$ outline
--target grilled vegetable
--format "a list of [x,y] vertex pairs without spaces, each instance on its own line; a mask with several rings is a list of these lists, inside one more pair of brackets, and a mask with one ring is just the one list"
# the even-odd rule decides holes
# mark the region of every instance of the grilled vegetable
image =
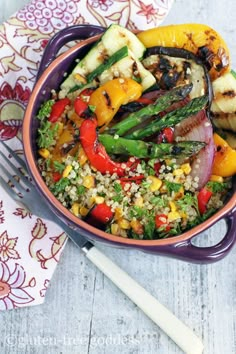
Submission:
[[216,151],[213,165],[212,174],[219,176],[226,177],[233,176],[236,172],[236,150],[232,149],[225,140],[218,135],[219,134],[214,133],[214,142],[216,146]]
[[163,26],[147,30],[139,33],[137,36],[144,45],[148,48],[155,46],[181,48],[189,50],[202,59],[209,71],[211,79],[213,80],[230,70],[230,59],[229,50],[223,38],[212,28],[206,25],[200,24],[179,24],[181,25]]
[[141,96],[142,88],[140,84],[135,81],[131,79],[118,79],[118,78],[110,81],[101,86],[94,91],[90,97],[89,104],[95,107],[95,112],[99,127],[103,127],[103,129],[108,125],[122,104],[125,104],[132,101],[137,99]]
[[172,104],[185,98],[190,93],[192,88],[192,84],[188,84],[190,85],[186,85],[178,87],[157,98],[154,104],[149,104],[148,106],[143,108],[136,112],[132,113],[126,118],[120,122],[112,126],[112,128],[108,130],[108,133],[114,134],[118,134],[120,136],[124,135],[127,131],[141,123],[145,122],[148,118],[161,112],[168,108]]
[[201,97],[195,98],[185,105],[185,106],[175,110],[168,113],[162,117],[153,121],[145,127],[135,130],[131,133],[126,135],[127,138],[132,139],[142,139],[157,133],[166,127],[174,126],[180,122],[184,119],[195,114],[205,107],[209,99],[205,96]]
[[211,107],[211,112],[213,117],[213,121],[216,127],[229,130],[236,132],[236,73],[232,71],[229,73],[227,73],[219,78],[213,82],[213,95],[214,93],[213,101]]
[[134,156],[140,158],[165,158],[182,157],[191,156],[197,154],[205,145],[204,143],[192,141],[186,142],[180,142],[175,144],[163,143],[157,144],[149,142],[145,142],[140,140],[132,140],[124,138],[114,138],[112,135],[104,134],[99,136],[99,140],[105,148],[108,153],[113,154],[123,155],[130,156]]
[[62,84],[61,87],[64,91],[68,92],[86,84],[96,78],[101,84],[102,84],[116,77],[135,78],[141,82],[144,91],[155,83],[155,79],[149,71],[144,68],[139,59],[143,57],[144,52],[146,48],[132,32],[118,25],[111,25],[105,32],[100,39],[80,62],[76,66],[72,72]]
[[192,178],[197,178],[198,182],[198,189],[202,188],[208,181],[212,173],[212,167],[215,149],[213,138],[213,132],[212,125],[205,112],[206,111],[202,110],[195,115],[185,119],[176,126],[174,132],[176,140],[181,139],[185,141],[190,141],[194,140],[204,142],[206,145],[199,153],[196,158],[192,160],[191,167],[191,172],[190,174]]
[[97,137],[97,130],[96,132],[97,125],[97,121],[94,119],[87,119],[81,124],[80,131],[80,139],[82,147],[85,152],[90,163],[94,167],[99,171],[104,174],[108,172],[111,174],[115,173],[119,176],[124,176],[134,162],[129,160],[127,163],[122,163],[113,161],[106,152],[104,146],[98,142]]
[[208,95],[211,102],[212,98],[212,85],[206,68],[200,59],[191,52],[184,49],[161,47],[153,47],[148,49],[145,54],[145,58],[142,62],[145,68],[149,70],[156,78],[156,85],[159,89],[168,90],[174,87],[188,83],[193,83],[193,88],[190,94],[190,99],[204,95]]

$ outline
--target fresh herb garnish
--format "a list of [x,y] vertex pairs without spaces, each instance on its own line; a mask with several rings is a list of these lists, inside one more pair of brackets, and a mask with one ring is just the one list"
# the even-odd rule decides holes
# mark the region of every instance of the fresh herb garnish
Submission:
[[42,120],[50,115],[52,107],[55,101],[53,100],[49,100],[45,102],[41,107],[38,114],[37,118],[41,120]]
[[53,161],[53,163],[55,171],[62,173],[64,171],[65,167],[65,165],[57,161]]
[[80,196],[84,194],[86,190],[86,187],[82,185],[79,185],[77,188],[77,194]]
[[138,218],[141,218],[147,214],[147,210],[144,208],[142,208],[138,206],[133,205],[135,206],[132,206],[129,210],[129,215],[132,219],[134,217]]
[[198,201],[196,195],[194,195],[190,193],[186,193],[182,198],[176,201],[176,203],[181,210],[187,212],[189,208],[189,207],[193,207],[197,212],[199,215],[198,205]]
[[54,143],[54,139],[58,129],[58,124],[52,125],[49,121],[45,121],[43,122],[42,122],[39,129],[38,130],[38,137],[37,142],[39,147],[42,148],[48,148]]
[[115,182],[113,188],[114,186],[114,190],[116,194],[113,198],[112,196],[112,200],[116,202],[121,202],[123,198],[122,187],[120,183]]
[[62,178],[57,182],[55,183],[51,189],[51,190],[53,194],[57,195],[62,192],[64,192],[66,187],[70,184],[70,180],[67,178]]
[[214,193],[223,192],[228,188],[228,183],[222,182],[213,181],[209,181],[206,186],[209,189]]
[[153,215],[152,215],[147,219],[149,220],[145,223],[144,228],[144,237],[149,239],[153,239],[154,232],[156,227],[155,225],[155,221]]
[[182,184],[168,181],[165,181],[165,184],[169,193],[174,192],[179,192],[179,191],[182,186]]
[[154,196],[156,197],[152,197],[150,201],[152,201],[150,202],[156,206],[163,207],[167,206],[167,201],[161,196]]
[[93,113],[95,112],[96,108],[96,106],[94,105],[88,105],[89,110]]

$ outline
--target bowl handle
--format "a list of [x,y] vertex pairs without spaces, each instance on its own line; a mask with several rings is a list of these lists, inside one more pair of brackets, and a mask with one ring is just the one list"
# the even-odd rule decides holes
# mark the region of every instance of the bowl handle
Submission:
[[225,235],[221,241],[214,246],[204,247],[199,247],[192,244],[191,239],[178,243],[169,246],[165,246],[164,245],[162,249],[158,249],[156,253],[162,254],[186,261],[190,262],[199,263],[212,263],[220,260],[226,256],[230,252],[234,245],[236,240],[236,208],[225,217],[225,219],[227,226],[227,230]]
[[54,35],[49,41],[44,51],[42,59],[37,73],[36,80],[37,81],[41,75],[49,65],[56,57],[58,52],[63,46],[71,41],[78,40],[86,39],[104,32],[105,28],[100,26],[92,25],[75,25],[64,29]]

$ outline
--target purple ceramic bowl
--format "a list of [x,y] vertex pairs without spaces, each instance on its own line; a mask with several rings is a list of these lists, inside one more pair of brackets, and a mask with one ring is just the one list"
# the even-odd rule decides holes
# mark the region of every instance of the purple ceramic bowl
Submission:
[[[86,223],[75,216],[60,203],[48,189],[43,180],[37,167],[37,152],[36,139],[38,124],[36,116],[40,106],[45,100],[49,99],[50,95],[52,89],[59,89],[60,84],[63,80],[63,74],[71,70],[77,58],[82,58],[94,42],[104,30],[102,27],[86,25],[74,26],[64,30],[59,33],[51,40],[46,48],[39,70],[37,80],[26,111],[23,123],[23,142],[26,160],[31,175],[40,193],[45,200],[56,215],[60,218],[70,227],[89,239],[104,242],[114,246],[134,248],[148,252],[173,257],[187,261],[199,263],[207,263],[220,260],[228,254],[234,245],[236,238],[236,180],[234,178],[233,189],[224,207],[206,221],[181,235],[159,240],[144,240],[128,239],[112,235],[104,232]],[[227,226],[227,231],[223,238],[218,244],[208,247],[198,247],[192,244],[193,237],[206,230],[221,219],[225,219]],[[71,41],[78,39],[83,39],[83,41],[77,44],[60,56],[56,57],[58,52],[62,46]]]

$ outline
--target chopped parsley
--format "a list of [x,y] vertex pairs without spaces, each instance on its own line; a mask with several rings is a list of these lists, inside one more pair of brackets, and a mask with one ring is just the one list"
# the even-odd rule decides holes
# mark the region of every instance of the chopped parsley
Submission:
[[135,217],[137,218],[141,218],[146,215],[147,211],[145,208],[142,208],[138,206],[133,205],[135,206],[130,207],[129,212],[129,214],[131,218]]
[[57,161],[53,161],[53,163],[55,171],[60,172],[58,173],[62,173],[64,171],[65,167],[65,165]]
[[49,121],[46,121],[42,122],[39,129],[38,130],[38,137],[37,142],[39,147],[42,148],[48,148],[53,145],[55,136],[57,132],[58,128],[58,124],[52,125]]
[[218,193],[223,192],[228,188],[229,188],[228,183],[224,183],[215,181],[209,181],[206,186],[209,189],[214,193]]
[[152,201],[150,202],[156,206],[162,207],[166,207],[168,203],[167,200],[166,200],[161,196],[154,196],[156,197],[152,197],[150,201]]
[[193,207],[197,212],[199,215],[198,205],[198,201],[196,195],[194,195],[190,193],[186,193],[182,198],[176,201],[177,204],[180,209],[185,212],[185,211],[187,212],[189,208],[189,207]]
[[156,227],[155,224],[155,220],[152,214],[148,219],[149,220],[145,223],[144,228],[144,237],[148,239],[153,239],[154,232]]
[[41,120],[42,120],[50,115],[52,107],[55,102],[54,100],[49,100],[45,102],[41,107],[38,114],[37,118]]
[[57,195],[62,192],[64,192],[66,187],[70,184],[70,180],[67,178],[62,178],[57,182],[55,183],[51,189],[51,190],[53,194]]
[[167,190],[171,195],[171,192],[179,192],[181,187],[182,187],[182,184],[168,181],[165,181],[165,184],[167,188]]
[[86,187],[82,185],[79,185],[77,188],[77,194],[80,196],[84,194],[86,190]]
[[112,197],[112,200],[116,202],[121,202],[123,199],[123,191],[122,187],[120,183],[115,182],[114,185],[114,190],[116,194],[116,195]]

